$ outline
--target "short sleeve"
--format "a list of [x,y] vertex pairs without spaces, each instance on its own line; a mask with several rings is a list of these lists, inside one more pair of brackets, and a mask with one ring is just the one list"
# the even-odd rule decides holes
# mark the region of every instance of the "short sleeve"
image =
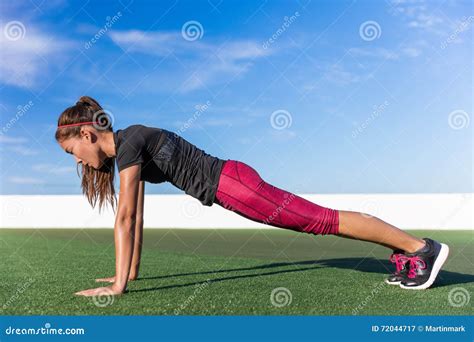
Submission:
[[143,156],[143,152],[145,148],[145,140],[143,136],[139,132],[130,130],[123,130],[122,135],[119,146],[117,152],[117,163],[119,172],[128,167],[134,165],[143,163],[144,159]]

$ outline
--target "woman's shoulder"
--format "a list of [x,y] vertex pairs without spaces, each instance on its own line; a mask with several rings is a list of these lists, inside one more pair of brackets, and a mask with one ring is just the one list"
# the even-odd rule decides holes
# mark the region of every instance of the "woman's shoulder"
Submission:
[[181,136],[170,130],[161,127],[149,126],[141,124],[132,124],[125,128],[117,130],[117,135],[120,136],[120,139],[131,140],[139,140],[145,143],[151,143],[158,139],[162,140],[167,139],[177,139]]
[[138,135],[140,136],[144,136],[148,135],[154,131],[158,131],[162,129],[155,127],[148,126],[141,124],[132,124],[122,129],[118,129],[117,132],[121,130],[121,135],[125,137]]
[[161,127],[144,125],[142,124],[132,124],[121,130],[133,131],[140,130],[156,130],[167,131],[167,130]]
[[149,127],[146,126],[141,124],[133,124],[128,126],[121,130],[124,131],[128,131],[126,132],[133,131],[142,130]]

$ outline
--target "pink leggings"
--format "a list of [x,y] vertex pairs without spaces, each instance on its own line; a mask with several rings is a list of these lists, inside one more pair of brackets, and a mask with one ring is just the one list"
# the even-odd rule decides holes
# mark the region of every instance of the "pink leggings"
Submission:
[[226,160],[221,173],[214,203],[218,204],[223,207],[251,220],[273,226],[314,234],[339,234],[339,210],[323,207],[287,191],[283,190],[265,182],[260,176],[257,171],[247,164],[236,160]]

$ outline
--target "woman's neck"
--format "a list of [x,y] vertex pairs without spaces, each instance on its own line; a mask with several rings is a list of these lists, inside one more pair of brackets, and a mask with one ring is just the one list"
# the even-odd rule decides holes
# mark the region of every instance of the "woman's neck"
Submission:
[[116,151],[114,139],[113,132],[106,132],[102,133],[102,143],[101,148],[106,155],[110,158],[111,157],[115,157],[116,155]]

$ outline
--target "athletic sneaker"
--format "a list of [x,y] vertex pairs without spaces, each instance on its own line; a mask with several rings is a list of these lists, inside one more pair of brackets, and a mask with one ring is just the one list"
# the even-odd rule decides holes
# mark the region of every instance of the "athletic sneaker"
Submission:
[[396,270],[390,275],[385,279],[385,283],[392,285],[399,285],[406,275],[408,270],[407,264],[409,260],[409,258],[405,256],[404,251],[399,249],[393,251],[390,257],[390,261],[395,264]]
[[399,287],[406,289],[425,289],[431,286],[434,282],[440,270],[447,258],[449,253],[449,247],[445,244],[433,240],[428,238],[423,238],[427,244],[423,248],[413,253],[408,253],[404,254],[408,257],[408,272],[401,282]]

